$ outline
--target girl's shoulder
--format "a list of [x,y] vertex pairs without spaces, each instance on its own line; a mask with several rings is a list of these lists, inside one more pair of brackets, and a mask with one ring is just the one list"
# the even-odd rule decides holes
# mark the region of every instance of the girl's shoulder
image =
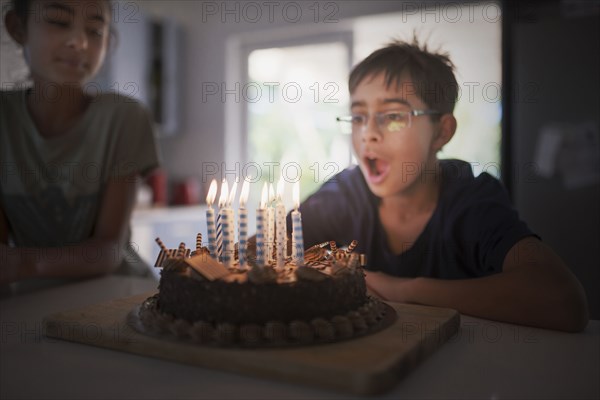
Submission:
[[22,105],[27,89],[21,90],[4,90],[0,91],[0,107],[3,111],[8,111],[9,109],[13,109]]

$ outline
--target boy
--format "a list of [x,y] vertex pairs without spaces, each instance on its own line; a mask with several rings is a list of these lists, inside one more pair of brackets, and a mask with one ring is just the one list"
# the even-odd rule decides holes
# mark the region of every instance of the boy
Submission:
[[340,244],[347,244],[354,239],[359,240],[357,251],[367,255],[366,280],[370,292],[387,300],[453,308],[465,314],[495,320],[568,331],[581,331],[588,322],[587,302],[581,285],[562,260],[531,231],[512,207],[505,191],[496,179],[485,173],[475,178],[468,163],[457,160],[437,160],[437,153],[455,134],[457,123],[452,113],[458,93],[452,64],[447,55],[430,52],[415,41],[411,44],[398,42],[376,51],[354,68],[350,76],[351,116],[337,119],[350,125],[358,167],[347,169],[325,184],[301,205],[305,247],[333,239]]

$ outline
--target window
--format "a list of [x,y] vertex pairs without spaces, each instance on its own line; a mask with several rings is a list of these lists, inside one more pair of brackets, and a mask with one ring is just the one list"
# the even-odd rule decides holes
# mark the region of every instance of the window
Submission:
[[[255,85],[256,100],[254,102],[251,94],[247,95],[248,159],[262,165],[274,162],[280,163],[288,180],[295,180],[299,173],[303,198],[315,190],[326,180],[347,166],[350,161],[350,143],[348,137],[340,134],[334,117],[345,113],[348,107],[348,89],[344,79],[349,73],[349,50],[344,42],[327,42],[306,45],[261,49],[252,51],[248,58],[249,81]],[[270,179],[279,179],[279,169],[276,176]]]

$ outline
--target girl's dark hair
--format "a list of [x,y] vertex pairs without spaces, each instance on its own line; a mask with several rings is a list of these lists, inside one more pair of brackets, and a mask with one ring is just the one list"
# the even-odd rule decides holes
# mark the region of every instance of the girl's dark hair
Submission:
[[349,78],[349,89],[351,94],[364,79],[371,78],[380,73],[384,73],[386,86],[408,84],[400,80],[408,77],[411,81],[411,86],[406,88],[419,96],[429,108],[444,113],[452,113],[458,97],[458,84],[454,75],[454,66],[447,53],[430,52],[426,45],[420,46],[415,36],[412,43],[395,41],[369,55],[368,57],[354,67]]
[[[30,11],[30,7],[35,0],[10,0],[10,9],[14,11],[18,18],[26,25]],[[109,43],[112,49],[116,45],[118,40],[118,36],[116,31],[111,23],[109,23],[110,43]],[[106,0],[109,6],[109,11],[110,9],[112,14],[112,0]]]
[[[26,23],[28,18],[27,18],[30,11],[30,7],[35,0],[10,0],[10,7],[23,22]],[[106,0],[109,5],[110,10],[111,0]]]

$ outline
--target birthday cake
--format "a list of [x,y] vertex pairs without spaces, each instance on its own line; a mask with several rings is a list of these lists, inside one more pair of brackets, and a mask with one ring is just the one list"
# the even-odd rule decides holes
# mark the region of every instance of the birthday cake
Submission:
[[145,301],[134,314],[135,320],[131,325],[143,333],[206,345],[249,347],[281,346],[335,342],[368,334],[384,328],[393,322],[396,314],[391,307],[368,296],[363,269],[364,257],[354,252],[358,242],[353,241],[345,248],[338,248],[335,242],[324,243],[304,250],[301,217],[298,209],[299,199],[298,181],[294,187],[295,210],[291,212],[292,236],[288,237],[285,208],[282,201],[284,182],[280,180],[276,197],[268,194],[266,182],[263,186],[260,206],[256,212],[256,241],[247,241],[247,211],[245,206],[248,195],[248,180],[244,181],[239,200],[238,217],[238,244],[234,243],[234,216],[232,205],[237,187],[237,181],[230,192],[226,179],[222,185],[217,216],[212,207],[217,191],[216,181],[212,181],[207,197],[207,219],[208,247],[202,246],[202,235],[198,234],[194,252],[181,242],[177,249],[169,249],[157,238],[161,250],[155,266],[162,268],[158,293]]
[[236,248],[232,265],[226,266],[212,257],[208,249],[198,244],[194,253],[182,246],[176,250],[162,249],[155,266],[162,268],[158,294],[147,299],[139,308],[139,321],[145,332],[200,344],[221,346],[260,347],[328,343],[364,335],[379,330],[388,325],[395,315],[390,307],[367,295],[365,280],[361,265],[361,256],[353,252],[355,241],[346,249],[337,248],[334,243],[324,243],[306,250],[303,264],[299,265],[288,255],[283,266],[278,266],[273,258],[262,265],[256,262],[256,255],[250,243],[244,265],[240,266]]

